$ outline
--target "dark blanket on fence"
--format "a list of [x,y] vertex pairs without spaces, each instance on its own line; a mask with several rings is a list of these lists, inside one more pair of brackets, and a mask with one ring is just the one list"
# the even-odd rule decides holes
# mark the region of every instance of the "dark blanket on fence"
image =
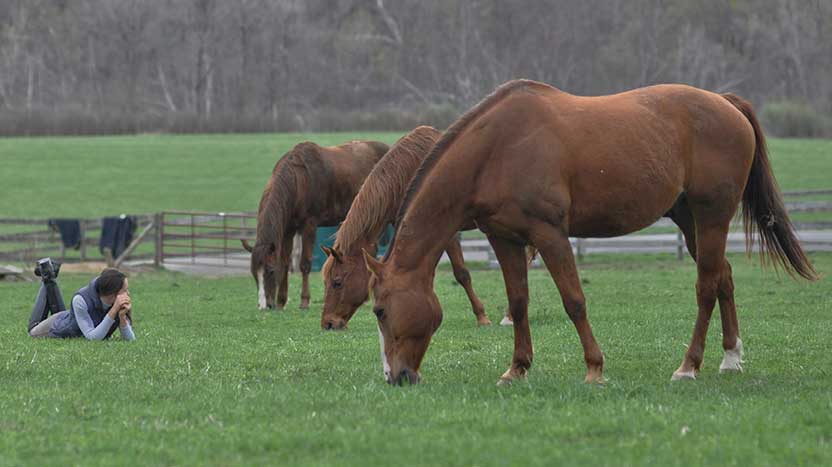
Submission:
[[100,252],[104,255],[104,248],[110,248],[113,258],[117,258],[125,250],[132,240],[136,229],[137,223],[135,218],[130,216],[123,217],[110,217],[102,218],[102,227],[99,245]]
[[53,229],[57,230],[61,237],[64,247],[68,248],[79,249],[81,240],[80,221],[75,219],[52,219],[48,221],[48,226]]

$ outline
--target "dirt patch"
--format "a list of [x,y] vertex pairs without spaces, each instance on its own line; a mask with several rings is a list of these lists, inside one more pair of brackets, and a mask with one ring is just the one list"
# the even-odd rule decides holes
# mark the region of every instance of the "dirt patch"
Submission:
[[104,262],[84,262],[82,263],[68,263],[62,264],[61,269],[61,273],[67,272],[68,273],[92,273],[97,274],[106,268],[107,268],[107,264]]

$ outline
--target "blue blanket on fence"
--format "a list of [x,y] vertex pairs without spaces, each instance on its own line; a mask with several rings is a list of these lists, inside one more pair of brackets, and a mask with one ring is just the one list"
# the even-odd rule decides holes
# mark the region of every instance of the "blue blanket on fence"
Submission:
[[48,222],[48,226],[53,229],[57,230],[61,238],[64,247],[69,248],[78,249],[80,248],[81,238],[80,221],[76,219],[50,219]]
[[136,218],[129,216],[122,216],[120,217],[108,217],[102,218],[102,226],[99,247],[102,254],[104,254],[104,248],[110,248],[113,258],[117,258],[125,250],[132,240],[137,224]]

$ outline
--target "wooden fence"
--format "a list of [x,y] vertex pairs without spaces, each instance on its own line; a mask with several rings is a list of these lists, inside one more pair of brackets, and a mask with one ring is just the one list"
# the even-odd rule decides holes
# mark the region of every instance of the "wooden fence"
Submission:
[[120,264],[129,257],[133,260],[151,259],[154,255],[153,249],[148,247],[140,248],[149,233],[155,228],[153,215],[139,215],[134,217],[138,223],[135,238],[120,257],[114,258],[99,251],[100,234],[102,225],[102,219],[79,219],[80,231],[80,239],[77,249],[65,248],[57,231],[49,227],[47,219],[0,218],[0,261],[26,263],[48,256],[61,259],[67,262],[105,261],[111,264]]
[[[109,258],[98,252],[101,224],[101,219],[81,220],[81,242],[78,251],[63,249],[59,234],[48,227],[46,219],[0,219],[0,262],[27,263],[46,256],[58,257],[67,262],[106,260],[110,264],[120,264],[125,261],[153,263],[157,266],[182,269],[197,268],[247,270],[249,254],[240,245],[240,239],[246,239],[253,243],[256,231],[256,214],[248,212],[227,213],[184,211],[167,211],[154,214],[135,216],[138,220],[137,234],[133,242],[119,258]],[[682,235],[668,219],[662,219],[643,232],[620,237],[603,239],[570,239],[579,262],[587,255],[595,253],[633,253],[648,252],[673,254],[681,260],[686,256],[686,249]],[[825,198],[832,194],[832,189],[785,192],[789,212],[793,215],[804,213],[822,213],[795,222],[803,245],[808,250],[821,250],[832,251],[832,214],[832,201],[804,200],[808,197]],[[481,238],[462,240],[463,252],[469,260],[484,260],[497,267],[496,259],[486,239]],[[743,251],[746,247],[739,223],[735,223],[728,240],[728,250]],[[293,263],[296,267],[299,255],[299,242],[296,237]]]

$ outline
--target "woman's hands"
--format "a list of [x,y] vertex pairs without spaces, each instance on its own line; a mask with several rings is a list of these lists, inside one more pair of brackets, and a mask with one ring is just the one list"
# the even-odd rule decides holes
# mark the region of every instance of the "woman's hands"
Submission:
[[117,296],[113,308],[116,308],[117,310],[119,321],[121,326],[125,326],[132,321],[132,303],[129,294],[125,293]]

